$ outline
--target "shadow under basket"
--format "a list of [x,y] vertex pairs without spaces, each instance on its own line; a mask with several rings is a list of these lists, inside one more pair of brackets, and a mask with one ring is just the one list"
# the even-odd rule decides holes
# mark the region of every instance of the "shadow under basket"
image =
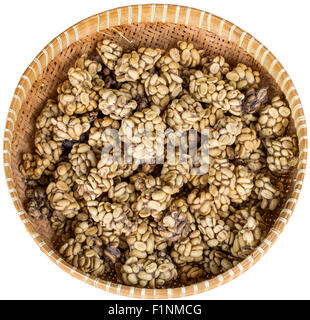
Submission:
[[[73,276],[85,282],[110,292],[138,298],[175,298],[199,293],[219,286],[235,278],[255,264],[268,250],[286,225],[293,211],[299,195],[304,177],[307,157],[307,138],[306,123],[302,107],[296,90],[288,74],[272,53],[249,34],[225,20],[206,12],[186,7],[160,4],[161,5],[141,5],[119,8],[104,12],[86,19],[65,31],[47,45],[31,63],[21,78],[14,94],[7,118],[4,140],[4,167],[9,191],[18,213],[27,230],[40,248],[58,266]],[[175,46],[177,41],[182,40],[192,42],[197,48],[206,49],[210,55],[223,55],[230,64],[243,63],[261,72],[262,86],[268,86],[271,95],[280,95],[287,100],[292,112],[288,134],[297,134],[299,149],[299,160],[297,166],[286,179],[285,195],[280,205],[269,220],[270,230],[264,241],[255,249],[253,253],[232,269],[216,277],[193,285],[181,287],[177,282],[170,289],[144,289],[117,284],[109,274],[99,279],[89,276],[67,264],[58,254],[53,245],[53,233],[46,220],[32,220],[25,211],[23,206],[25,199],[25,184],[18,168],[22,153],[34,151],[33,141],[34,137],[35,120],[48,98],[57,97],[56,87],[67,77],[67,71],[79,55],[86,53],[92,56],[95,52],[96,42],[104,38],[109,38],[118,43],[126,49],[132,49],[142,46],[166,49]]]

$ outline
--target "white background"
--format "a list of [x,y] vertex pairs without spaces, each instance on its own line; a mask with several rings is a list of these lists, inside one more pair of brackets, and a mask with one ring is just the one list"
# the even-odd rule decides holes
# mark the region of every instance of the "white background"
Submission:
[[[0,2],[0,17],[1,47],[0,54],[1,130],[3,135],[7,112],[16,86],[20,77],[32,60],[43,47],[56,36],[75,23],[89,16],[115,7],[146,2],[137,0],[91,1],[70,0],[36,1],[32,0],[24,1],[11,0]],[[291,76],[299,93],[308,121],[310,117],[310,79],[309,32],[310,28],[309,9],[309,1],[279,1],[261,0],[255,1],[227,0],[217,1],[195,0],[188,1],[177,0],[177,4],[190,6],[210,12],[234,23],[254,36],[272,51]],[[40,251],[24,228],[14,208],[6,186],[3,169],[0,169],[1,174],[0,181],[1,186],[0,199],[1,210],[0,231],[0,299],[122,299],[122,297],[102,291],[71,277],[56,266]],[[310,263],[309,241],[310,227],[310,173],[308,172],[294,213],[289,223],[277,241],[263,259],[247,272],[231,282],[217,289],[187,299],[309,299],[310,273],[309,267]],[[157,2],[169,3],[169,0],[163,1],[157,0]]]

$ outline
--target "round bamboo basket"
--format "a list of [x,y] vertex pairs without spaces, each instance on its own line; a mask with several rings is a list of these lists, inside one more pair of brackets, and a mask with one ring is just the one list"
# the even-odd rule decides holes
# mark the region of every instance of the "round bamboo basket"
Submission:
[[[173,5],[150,4],[123,7],[107,11],[90,17],[71,27],[54,39],[37,55],[21,77],[14,94],[8,113],[4,136],[4,166],[8,188],[18,214],[25,227],[41,250],[62,269],[74,277],[101,289],[117,294],[139,298],[174,298],[196,294],[218,287],[237,277],[256,263],[271,247],[288,222],[293,211],[300,193],[305,173],[307,154],[307,133],[305,116],[298,94],[290,77],[281,64],[270,51],[252,36],[235,25],[210,13],[187,7]],[[242,62],[261,72],[263,85],[268,85],[271,94],[280,94],[285,97],[292,111],[289,133],[297,133],[299,145],[299,160],[297,168],[291,174],[287,183],[285,197],[279,209],[271,219],[272,224],[268,235],[253,253],[232,269],[214,278],[192,285],[166,289],[143,289],[115,283],[111,280],[91,277],[66,263],[54,248],[48,223],[34,221],[28,216],[23,205],[25,198],[25,185],[18,168],[22,153],[33,151],[34,122],[47,98],[56,96],[56,87],[65,77],[70,64],[81,54],[94,52],[96,41],[105,37],[112,39],[126,48],[134,48],[140,46],[160,47],[166,49],[173,46],[179,40],[185,40],[193,43],[199,48],[206,48],[210,54],[221,54],[232,64]]]

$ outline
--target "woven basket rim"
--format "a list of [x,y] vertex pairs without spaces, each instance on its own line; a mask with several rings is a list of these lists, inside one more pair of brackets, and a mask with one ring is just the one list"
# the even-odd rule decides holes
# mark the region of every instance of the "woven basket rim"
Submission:
[[[130,297],[155,299],[164,298],[176,298],[200,293],[217,287],[237,277],[256,263],[268,251],[284,228],[294,210],[302,185],[305,173],[307,158],[307,131],[306,122],[302,106],[296,89],[290,77],[282,65],[269,50],[249,34],[230,22],[208,12],[184,6],[165,4],[147,4],[139,5],[125,6],[105,11],[82,20],[66,30],[54,39],[35,57],[22,76],[15,90],[8,114],[5,128],[3,146],[4,170],[9,191],[18,214],[30,234],[41,250],[55,263],[62,269],[73,276],[87,283],[106,291]],[[178,288],[164,289],[143,289],[114,283],[90,276],[78,270],[67,263],[47,245],[27,218],[27,214],[17,194],[11,163],[11,149],[15,123],[18,118],[18,114],[33,84],[49,63],[65,48],[87,35],[115,26],[136,23],[152,23],[154,22],[171,23],[202,28],[236,44],[244,50],[266,69],[280,87],[289,103],[298,138],[299,148],[299,159],[294,190],[282,209],[278,218],[266,237],[254,252],[236,266],[214,278],[191,285]]]

